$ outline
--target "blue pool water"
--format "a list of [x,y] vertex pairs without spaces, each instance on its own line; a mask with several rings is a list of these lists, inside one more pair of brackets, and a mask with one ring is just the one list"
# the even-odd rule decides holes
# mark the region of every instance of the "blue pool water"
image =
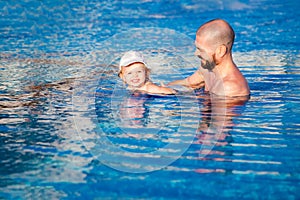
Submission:
[[[22,1],[0,1],[0,164],[0,199],[201,199],[300,199],[300,144],[300,60],[299,56],[300,6],[298,1],[261,0],[207,1],[182,0],[172,1],[98,1],[94,0],[76,1]],[[142,95],[129,93],[117,75],[117,64],[122,52],[132,48],[142,50],[152,67],[152,78],[154,82],[166,82],[187,76],[197,68],[200,62],[193,54],[194,48],[193,43],[195,31],[203,22],[215,18],[224,18],[232,25],[236,33],[236,39],[233,51],[234,60],[247,79],[251,89],[250,101],[237,100],[231,105],[224,105],[224,99],[214,99],[201,91],[189,91],[181,87],[177,96]]]

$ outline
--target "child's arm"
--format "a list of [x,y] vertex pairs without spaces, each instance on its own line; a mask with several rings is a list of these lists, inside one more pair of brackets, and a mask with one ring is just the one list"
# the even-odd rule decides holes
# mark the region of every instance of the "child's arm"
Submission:
[[174,89],[162,86],[159,86],[153,83],[148,83],[147,86],[146,90],[148,93],[159,94],[174,94],[177,92]]

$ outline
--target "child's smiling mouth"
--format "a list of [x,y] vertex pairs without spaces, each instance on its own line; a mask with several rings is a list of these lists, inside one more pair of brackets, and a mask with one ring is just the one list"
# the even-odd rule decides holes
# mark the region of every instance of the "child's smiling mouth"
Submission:
[[140,79],[132,79],[131,82],[134,83],[139,83],[140,81]]

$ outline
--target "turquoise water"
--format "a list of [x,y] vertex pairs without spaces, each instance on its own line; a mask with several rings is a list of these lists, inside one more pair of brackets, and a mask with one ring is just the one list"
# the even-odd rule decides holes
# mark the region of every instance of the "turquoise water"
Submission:
[[[299,3],[295,1],[264,0],[230,1],[125,1],[24,1],[1,1],[0,36],[0,198],[7,199],[115,199],[119,198],[142,199],[299,199],[300,179],[299,135],[300,131],[300,94],[299,29]],[[193,43],[195,31],[205,21],[216,17],[225,19],[235,28],[236,40],[233,53],[235,61],[247,79],[251,89],[251,100],[234,102],[235,106],[225,105],[223,99],[214,99],[200,91],[188,91],[182,88],[177,88],[180,92],[175,96],[152,96],[128,93],[116,74],[118,60],[122,52],[131,48],[143,50],[152,67],[152,80],[158,83],[184,77],[192,73],[199,66],[199,60],[193,56]]]

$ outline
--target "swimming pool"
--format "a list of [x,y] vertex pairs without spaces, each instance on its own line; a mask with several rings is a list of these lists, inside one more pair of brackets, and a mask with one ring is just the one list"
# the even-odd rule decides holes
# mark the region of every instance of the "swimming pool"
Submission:
[[[300,179],[299,163],[300,104],[299,35],[299,3],[295,1],[215,1],[125,1],[24,1],[15,2],[1,1],[0,72],[0,117],[0,197],[6,199],[113,199],[118,198],[159,199],[299,199]],[[200,91],[189,91],[179,88],[180,92],[177,96],[161,96],[133,95],[127,92],[116,74],[120,53],[132,47],[142,49],[152,65],[152,79],[157,82],[186,76],[193,72],[200,62],[193,55],[193,42],[195,31],[203,22],[216,17],[223,18],[231,23],[236,32],[236,40],[234,48],[234,59],[248,80],[251,90],[251,100],[224,111],[220,100],[215,101]],[[222,131],[215,135],[209,134],[212,121],[221,122]]]

